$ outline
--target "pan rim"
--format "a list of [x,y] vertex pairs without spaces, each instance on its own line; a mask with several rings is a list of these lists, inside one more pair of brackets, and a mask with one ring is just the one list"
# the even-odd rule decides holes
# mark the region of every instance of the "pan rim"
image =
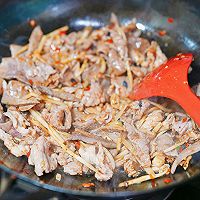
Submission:
[[6,172],[14,175],[18,178],[30,184],[49,190],[70,195],[86,197],[91,197],[106,198],[104,197],[110,198],[117,197],[115,198],[124,197],[134,197],[143,195],[147,195],[167,190],[171,190],[177,187],[179,187],[183,185],[200,177],[200,174],[197,174],[190,177],[190,178],[174,182],[170,183],[172,184],[167,184],[164,186],[146,190],[135,191],[129,190],[124,191],[106,192],[99,192],[87,191],[68,189],[57,186],[55,186],[38,181],[40,180],[35,180],[30,178],[25,175],[19,173],[4,165],[0,164],[0,169],[1,169]]

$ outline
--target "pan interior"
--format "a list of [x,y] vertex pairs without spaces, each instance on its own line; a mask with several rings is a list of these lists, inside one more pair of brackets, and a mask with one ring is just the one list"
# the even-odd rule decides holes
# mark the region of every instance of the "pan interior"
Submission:
[[[196,9],[200,6],[200,2],[196,1],[191,2],[186,0],[180,1],[167,1],[151,0],[147,1],[143,0],[114,0],[100,0],[102,1],[86,0],[63,1],[55,0],[51,1],[45,0],[41,1],[37,0],[24,1],[26,0],[16,0],[11,2],[2,1],[0,4],[0,57],[9,56],[9,44],[13,43],[20,44],[25,44],[32,30],[28,23],[29,19],[35,19],[42,28],[45,33],[49,32],[61,26],[67,25],[70,27],[70,31],[79,30],[86,26],[92,26],[96,28],[100,27],[108,23],[109,17],[112,12],[116,13],[122,23],[126,23],[134,17],[138,19],[138,25],[142,30],[145,36],[158,42],[166,55],[170,57],[179,52],[193,52],[195,59],[192,65],[193,69],[189,76],[189,82],[192,86],[200,81],[200,59],[198,55],[200,52],[200,41],[199,37],[200,33],[200,12]],[[105,182],[97,182],[94,177],[69,176],[63,173],[62,169],[58,169],[54,172],[43,176],[39,178],[34,174],[32,167],[27,164],[26,158],[17,158],[10,154],[6,148],[0,142],[0,157],[1,167],[8,171],[12,170],[23,179],[50,189],[68,193],[92,195],[96,194],[110,196],[119,196],[125,194],[120,192],[127,191],[127,196],[137,195],[137,192],[150,191],[154,190],[154,185],[150,181],[140,184],[132,186],[126,189],[117,187],[118,183],[127,179],[126,175],[120,171],[116,172],[112,180]],[[170,176],[174,183],[178,183],[200,174],[200,153],[194,155],[187,172],[180,169],[177,170],[176,174]],[[80,187],[83,182],[94,182],[96,187],[91,189],[87,189]],[[165,178],[161,178],[155,181],[157,188],[163,188],[167,187],[163,180]],[[59,173],[63,176],[60,182],[56,181],[55,174]],[[162,37],[157,33],[161,30],[165,30],[168,33]],[[174,23],[170,24],[167,20],[170,16],[174,18]]]

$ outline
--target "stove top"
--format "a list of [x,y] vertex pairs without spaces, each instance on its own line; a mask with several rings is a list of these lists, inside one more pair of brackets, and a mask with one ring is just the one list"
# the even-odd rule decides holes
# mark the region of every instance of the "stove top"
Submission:
[[[19,179],[16,179],[16,177],[8,174],[2,171],[0,171],[0,200],[8,200],[12,199],[19,200],[69,200],[80,200],[82,199],[72,196],[68,196],[65,194],[55,192],[41,188],[37,187]],[[198,179],[173,190],[161,192],[153,195],[147,198],[144,199],[146,200],[177,200],[181,199],[182,200],[186,200],[190,199],[195,200],[200,199],[200,178]],[[128,199],[131,200],[133,199]]]

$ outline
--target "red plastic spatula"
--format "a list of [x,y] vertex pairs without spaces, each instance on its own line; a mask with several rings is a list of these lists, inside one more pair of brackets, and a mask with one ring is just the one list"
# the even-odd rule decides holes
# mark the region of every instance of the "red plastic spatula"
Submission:
[[129,97],[133,100],[137,100],[155,96],[160,96],[169,98],[177,102],[196,123],[200,126],[200,100],[191,90],[188,84],[188,69],[193,59],[192,54],[178,54],[178,55],[170,59],[145,77],[141,83],[137,85],[131,93]]

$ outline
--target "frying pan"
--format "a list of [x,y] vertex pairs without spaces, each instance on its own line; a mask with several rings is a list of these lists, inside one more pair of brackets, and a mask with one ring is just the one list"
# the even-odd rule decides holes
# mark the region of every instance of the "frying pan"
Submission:
[[[8,48],[10,43],[25,44],[32,29],[28,24],[29,19],[35,19],[46,33],[64,25],[69,25],[71,31],[80,29],[89,25],[98,28],[108,23],[111,12],[116,13],[122,23],[126,23],[134,17],[138,19],[138,27],[142,30],[145,37],[158,41],[165,54],[170,57],[179,52],[190,52],[194,54],[195,60],[192,65],[193,69],[189,76],[189,81],[190,85],[194,85],[200,81],[200,44],[200,13],[198,9],[200,6],[200,1],[181,0],[168,0],[164,1],[156,0],[102,0],[98,1],[92,0],[73,0],[64,1],[54,0],[50,1],[46,0],[28,0],[30,1],[20,0],[8,1],[0,0],[0,57],[8,56],[9,52]],[[126,175],[121,171],[117,171],[112,179],[106,182],[97,182],[94,177],[69,176],[63,173],[62,169],[58,169],[52,173],[39,177],[34,174],[33,167],[29,166],[25,157],[17,158],[10,154],[8,150],[0,142],[0,167],[4,170],[13,174],[33,184],[56,191],[79,196],[100,198],[125,198],[132,197],[137,198],[142,197],[151,196],[156,192],[174,187],[190,180],[200,174],[200,153],[195,154],[187,171],[183,171],[180,167],[174,175],[168,175],[174,181],[169,184],[165,184],[162,178],[155,180],[156,186],[150,181],[124,188],[117,188],[118,183],[128,179]],[[94,182],[97,187],[88,189],[82,188],[81,184],[85,182]],[[60,173],[62,176],[61,182],[57,181],[55,177],[56,173]],[[160,30],[165,30],[167,34],[162,37],[158,34]],[[172,17],[174,20],[173,24],[167,22],[168,17]]]

